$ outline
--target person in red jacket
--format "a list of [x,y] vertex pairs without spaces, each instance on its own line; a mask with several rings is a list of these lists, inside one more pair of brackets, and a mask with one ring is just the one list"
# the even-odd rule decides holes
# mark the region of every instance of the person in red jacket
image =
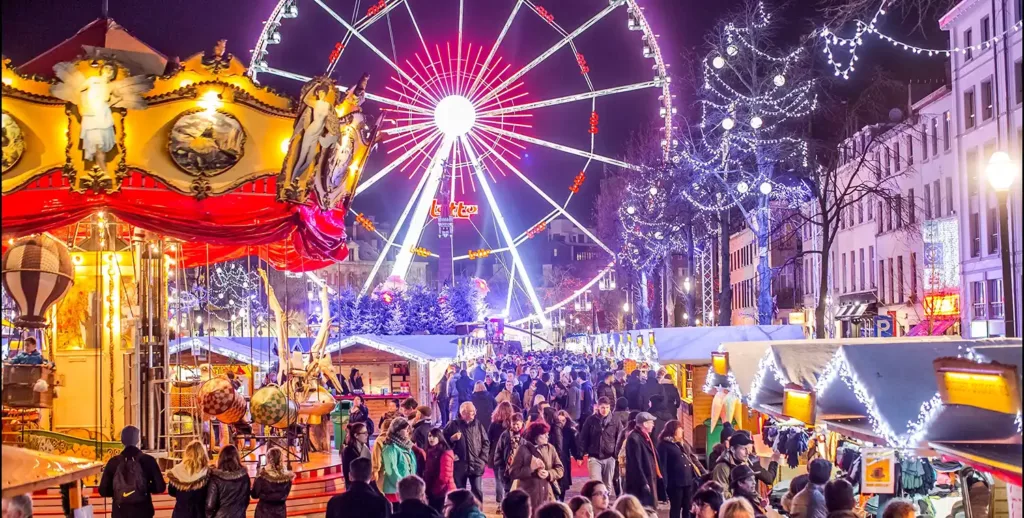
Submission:
[[439,512],[443,512],[445,498],[448,493],[456,488],[454,478],[454,453],[444,437],[443,431],[439,428],[434,428],[429,432],[428,441],[428,447],[426,451],[426,464],[423,474],[423,478],[426,484],[426,492],[429,505]]

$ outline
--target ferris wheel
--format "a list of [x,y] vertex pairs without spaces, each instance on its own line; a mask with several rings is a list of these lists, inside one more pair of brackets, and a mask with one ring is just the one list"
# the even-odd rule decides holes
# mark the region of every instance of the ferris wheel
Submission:
[[[591,168],[608,166],[635,170],[634,166],[608,155],[622,153],[599,135],[601,120],[616,120],[619,112],[647,111],[649,119],[664,121],[662,146],[667,150],[673,143],[671,82],[655,35],[637,0],[586,0],[567,8],[557,1],[547,8],[531,0],[444,1],[402,0],[280,0],[272,12],[252,52],[250,74],[254,80],[274,76],[305,82],[317,75],[331,77],[344,84],[366,70],[375,79],[367,90],[365,109],[382,114],[381,142],[372,159],[387,158],[377,167],[368,164],[355,194],[381,189],[402,210],[385,235],[355,209],[356,220],[379,235],[385,244],[362,290],[366,293],[389,256],[393,256],[390,275],[405,278],[413,261],[439,261],[439,277],[445,278],[457,263],[485,258],[496,260],[507,276],[504,312],[513,325],[535,320],[548,328],[551,313],[574,301],[612,271],[616,255],[568,210]],[[523,247],[556,219],[566,219],[608,259],[579,289],[560,300],[540,301],[534,270],[524,261]],[[617,59],[644,63],[632,73],[594,74],[586,60],[587,44],[611,31],[630,42]],[[585,118],[570,134],[532,123],[538,113],[578,104],[586,108]],[[483,235],[473,218],[490,218],[493,245],[456,253],[453,247],[455,227]],[[517,210],[495,194],[517,188],[532,195],[544,209],[524,223]],[[325,53],[318,69],[310,69],[286,44],[293,41],[304,49],[321,49]],[[522,159],[535,150],[563,156],[558,171]],[[504,20],[489,36],[481,36],[480,17]],[[540,169],[549,185],[552,176],[564,177],[558,191],[535,182]],[[388,181],[399,174],[408,180],[402,194]],[[522,51],[523,39],[545,42],[533,51]],[[422,245],[427,231],[437,236],[433,251]],[[555,18],[570,10],[571,27],[563,27]],[[553,83],[549,59],[572,64],[558,67]],[[517,38],[516,62],[508,58],[511,38]],[[546,77],[534,79],[543,66]],[[629,103],[615,101],[629,94]]]

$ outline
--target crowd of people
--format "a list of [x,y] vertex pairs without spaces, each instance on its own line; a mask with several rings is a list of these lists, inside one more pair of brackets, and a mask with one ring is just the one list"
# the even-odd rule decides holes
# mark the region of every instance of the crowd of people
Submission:
[[[430,405],[411,398],[390,401],[386,412],[374,419],[359,396],[354,397],[341,456],[345,491],[329,499],[326,518],[483,518],[484,476],[489,469],[494,475],[494,500],[504,518],[656,518],[659,505],[672,518],[758,518],[782,514],[795,518],[859,518],[852,484],[843,478],[833,479],[832,463],[820,458],[809,463],[807,473],[793,479],[779,510],[772,509],[765,495],[778,476],[778,453],[765,465],[754,453],[751,433],[726,426],[704,464],[684,439],[684,427],[677,418],[681,397],[668,373],[642,364],[627,375],[620,366],[599,358],[560,354],[542,354],[477,362],[467,369],[449,368],[432,393]],[[293,475],[286,467],[284,451],[273,447],[267,451],[265,464],[252,481],[234,446],[224,446],[211,467],[207,450],[199,441],[187,445],[181,462],[162,474],[153,458],[139,450],[139,429],[128,425],[122,432],[123,452],[110,460],[104,470],[98,494],[112,499],[112,518],[147,518],[155,515],[151,496],[166,490],[176,499],[172,517],[243,518],[252,499],[257,499],[256,518],[285,517]],[[916,508],[909,502],[893,499],[884,509],[883,518],[915,518]],[[585,463],[588,476],[578,495],[570,497],[573,463]],[[31,516],[31,500],[26,513],[16,514],[26,502],[5,500],[5,516]]]

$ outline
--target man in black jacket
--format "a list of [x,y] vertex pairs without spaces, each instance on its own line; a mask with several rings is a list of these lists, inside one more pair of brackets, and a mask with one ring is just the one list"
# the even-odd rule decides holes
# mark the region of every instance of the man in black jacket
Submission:
[[361,457],[351,461],[350,468],[351,486],[346,488],[344,493],[333,496],[328,502],[325,518],[387,518],[391,516],[392,509],[389,501],[368,483],[371,479],[372,465],[370,459]]
[[466,401],[459,406],[459,419],[451,421],[444,430],[445,438],[451,446],[455,456],[454,469],[454,480],[457,487],[461,489],[465,488],[468,480],[472,492],[479,502],[483,502],[482,479],[490,450],[490,444],[487,432],[482,425],[476,418],[476,409],[472,402]]
[[654,427],[654,416],[646,412],[640,412],[636,418],[636,424],[633,431],[629,432],[625,442],[626,471],[623,485],[624,492],[638,498],[643,505],[652,507],[656,506],[656,498],[657,482],[660,475],[653,439],[650,435]]
[[599,399],[603,397],[608,399],[611,402],[616,401],[619,396],[617,395],[616,390],[613,384],[614,376],[609,370],[603,373],[600,383],[597,386],[595,395]]
[[415,445],[424,450],[428,448],[428,443],[429,433],[433,426],[431,422],[432,410],[430,406],[423,405],[417,409],[413,422],[412,440]]
[[427,504],[427,498],[425,493],[426,485],[422,478],[415,475],[410,475],[403,478],[398,482],[397,486],[400,503],[397,511],[392,516],[392,518],[442,518],[438,512]]
[[[113,502],[111,514],[112,518],[152,518],[155,512],[153,507],[151,495],[163,493],[165,489],[165,481],[157,463],[153,457],[144,453],[139,449],[140,439],[140,431],[137,427],[129,425],[124,428],[121,433],[121,441],[124,446],[122,453],[110,459],[103,470],[100,484],[98,490],[101,497],[112,498]],[[140,498],[131,498],[133,490],[127,494],[123,494],[119,497],[115,497],[115,476],[119,470],[127,462],[138,462],[138,472],[145,481],[146,489],[146,494]],[[132,499],[133,503],[120,505],[116,504],[122,499]]]
[[590,416],[584,423],[581,431],[579,448],[588,456],[588,471],[590,480],[602,480],[608,489],[613,487],[612,480],[616,467],[617,453],[615,449],[619,436],[623,430],[623,423],[611,415],[611,402],[606,397],[602,397],[598,400],[597,413]]
[[641,382],[639,370],[634,370],[628,377],[627,381],[624,388],[624,397],[629,401],[629,410],[640,411],[647,411],[647,402],[642,400],[642,390],[643,386]]

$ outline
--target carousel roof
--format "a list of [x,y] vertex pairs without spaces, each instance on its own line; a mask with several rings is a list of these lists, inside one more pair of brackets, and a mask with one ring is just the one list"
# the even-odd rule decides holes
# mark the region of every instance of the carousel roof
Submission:
[[131,34],[113,20],[108,18],[100,18],[89,23],[72,36],[18,67],[18,71],[23,74],[50,77],[54,75],[53,66],[59,62],[70,61],[83,54],[92,57],[114,58],[130,69],[133,74],[145,74],[160,75],[165,73],[168,61],[166,57]]
[[[804,338],[802,327],[797,325],[765,325],[761,326],[722,326],[665,328],[653,329],[660,363],[679,363],[702,364],[710,363],[712,353],[716,352],[722,344],[732,342],[760,342],[780,340],[798,340]],[[645,334],[652,330],[641,330],[633,333]]]
[[95,461],[46,453],[7,445],[2,446],[2,497],[7,498],[66,483],[98,473],[102,470],[103,464]]
[[364,345],[388,352],[408,357],[413,360],[421,362],[445,359],[453,359],[457,356],[459,339],[465,337],[457,335],[371,335],[367,334],[347,337],[343,339],[329,343],[325,349],[329,354],[356,345]]

